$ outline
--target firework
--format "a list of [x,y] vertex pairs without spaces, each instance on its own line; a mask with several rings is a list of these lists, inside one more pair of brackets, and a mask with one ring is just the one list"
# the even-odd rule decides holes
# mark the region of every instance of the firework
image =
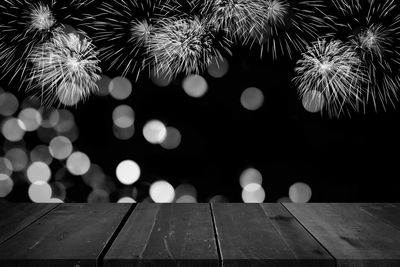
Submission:
[[174,77],[181,73],[189,74],[194,73],[200,73],[217,58],[222,58],[222,53],[230,53],[229,48],[230,44],[229,40],[213,31],[205,21],[195,17],[192,19],[188,18],[182,19],[165,19],[160,22],[161,26],[150,40],[150,51],[156,72],[160,75],[170,77]]
[[76,26],[88,15],[83,12],[94,0],[73,0],[69,1],[55,0],[29,1],[31,0],[2,0],[0,6],[0,68],[4,75],[13,73],[11,79],[19,76],[23,79],[28,63],[26,59],[35,46],[51,38],[53,31],[65,24]]
[[372,102],[376,111],[380,105],[385,110],[387,105],[394,105],[398,98],[397,94],[400,87],[400,77],[399,73],[400,65],[400,9],[397,0],[378,1],[374,0],[363,1],[361,0],[334,0],[335,7],[341,12],[338,12],[340,23],[336,34],[338,38],[348,41],[358,53],[364,65],[368,75],[368,79],[364,85],[367,90],[363,97],[364,107]]
[[332,41],[318,40],[311,46],[307,48],[307,52],[303,53],[302,58],[297,63],[296,71],[297,76],[294,80],[298,88],[300,96],[309,95],[309,92],[316,92],[312,95],[316,97],[324,96],[325,108],[328,112],[328,115],[332,117],[338,117],[344,112],[352,109],[357,110],[359,106],[360,98],[363,92],[361,84],[366,78],[363,70],[361,66],[361,62],[356,51],[338,40]]
[[326,8],[325,1],[321,0],[306,0],[302,1],[280,0],[261,0],[264,14],[263,22],[263,27],[260,33],[255,33],[259,36],[255,36],[261,46],[261,55],[265,52],[270,53],[275,60],[280,55],[287,55],[292,58],[294,52],[298,51],[303,52],[310,41],[314,41],[320,36],[322,31],[333,27],[332,18],[323,12]]
[[62,104],[76,103],[79,100],[84,99],[91,93],[97,89],[96,81],[101,77],[97,74],[101,71],[98,65],[97,52],[89,39],[81,39],[79,35],[71,33],[69,35],[61,31],[54,34],[51,40],[35,47],[29,57],[29,59],[33,64],[29,81],[30,86],[30,90],[39,90],[42,96],[43,102],[47,104],[51,104],[58,98]]

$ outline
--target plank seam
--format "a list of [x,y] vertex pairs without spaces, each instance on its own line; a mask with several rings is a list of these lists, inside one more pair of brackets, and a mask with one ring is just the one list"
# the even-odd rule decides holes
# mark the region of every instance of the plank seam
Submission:
[[218,237],[218,233],[215,220],[215,216],[214,215],[212,203],[209,204],[210,208],[211,214],[213,226],[215,240],[216,244],[217,252],[219,259],[219,266],[223,267],[223,260],[220,245]]
[[29,227],[33,224],[47,215],[52,211],[62,204],[54,204],[56,205],[52,208],[51,208],[35,219],[27,225],[12,235],[6,239],[4,241],[0,242],[0,245],[2,245],[8,241],[9,240],[16,236]]
[[318,239],[318,238],[313,235],[307,228],[292,212],[282,203],[280,203],[284,208],[285,209],[287,210],[289,214],[291,214],[294,219],[304,228],[306,232],[308,232],[313,239],[331,256],[334,261],[334,265],[337,267],[338,267],[338,263],[335,257],[331,253]]
[[103,266],[103,261],[105,256],[111,247],[115,240],[117,238],[123,227],[126,223],[128,219],[133,212],[137,205],[133,204],[131,204],[131,205],[126,213],[109,239],[106,243],[98,257],[96,261],[96,266],[101,267]]

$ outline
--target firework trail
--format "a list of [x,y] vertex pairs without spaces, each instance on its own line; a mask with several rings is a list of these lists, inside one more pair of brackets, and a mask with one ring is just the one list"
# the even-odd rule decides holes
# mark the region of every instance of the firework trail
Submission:
[[304,0],[300,1],[294,0],[261,0],[264,15],[263,18],[263,27],[261,33],[256,38],[261,46],[261,57],[265,51],[272,54],[274,60],[280,55],[287,55],[291,58],[294,52],[303,52],[309,42],[317,39],[323,31],[335,27],[332,23],[332,17],[326,14],[325,10],[327,7],[324,0]]
[[155,68],[156,73],[163,76],[171,77],[175,77],[182,72],[187,75],[193,73],[200,73],[217,58],[222,58],[222,53],[226,53],[230,54],[230,41],[224,37],[219,35],[209,24],[202,19],[196,17],[192,18],[164,19],[160,21],[160,26],[150,40],[150,51]]
[[[366,78],[363,70],[361,66],[361,62],[356,51],[338,40],[333,41],[319,40],[312,44],[302,56],[298,62],[295,71],[297,75],[294,79],[301,97],[307,94],[311,91],[320,93],[324,96],[325,107],[330,117],[338,117],[344,112],[351,110],[358,110],[359,106],[360,98],[363,92],[361,84]],[[313,94],[316,96],[321,94]]]
[[398,91],[400,87],[400,77],[399,73],[400,65],[400,8],[397,0],[380,1],[372,0],[365,1],[359,0],[334,0],[334,4],[339,11],[338,25],[340,25],[336,34],[338,38],[348,41],[355,49],[360,57],[368,75],[368,79],[364,85],[367,90],[363,97],[364,109],[366,108],[367,104],[372,102],[376,111],[380,105],[385,111],[387,105],[394,105],[398,100]]
[[99,62],[96,51],[90,40],[85,38],[81,39],[79,35],[71,33],[67,34],[61,31],[55,33],[51,40],[35,47],[29,57],[29,59],[33,64],[31,71],[31,77],[29,80],[30,90],[40,91],[44,104],[52,104],[58,99],[62,104],[75,103],[79,100],[83,100],[94,91],[97,90],[96,81],[101,77],[97,74],[101,71],[98,66]]
[[53,31],[65,24],[76,26],[87,16],[83,11],[87,9],[94,0],[73,0],[69,1],[55,0],[29,1],[31,0],[4,0],[0,2],[0,67],[4,75],[13,74],[11,80],[19,76],[23,79],[28,63],[26,59],[35,46],[51,38]]

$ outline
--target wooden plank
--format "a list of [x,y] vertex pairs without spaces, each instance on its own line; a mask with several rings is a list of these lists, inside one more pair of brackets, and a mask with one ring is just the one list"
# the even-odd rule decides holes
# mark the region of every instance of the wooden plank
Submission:
[[361,209],[373,216],[374,216],[395,227],[400,230],[400,204],[396,203],[375,203],[371,204],[367,203],[364,203],[360,204]]
[[1,216],[0,223],[0,244],[10,238],[48,212],[59,204],[47,204],[25,203],[2,203],[0,206],[0,212]]
[[144,203],[139,205],[131,215],[127,222],[108,252],[105,256],[104,261],[104,266],[206,266],[218,266],[219,260],[213,229],[211,211],[208,204],[158,204]]
[[96,266],[97,259],[102,252],[114,232],[131,206],[131,204],[62,204],[40,219],[0,246],[0,266]]
[[[262,207],[258,204],[229,204],[213,203],[212,206],[221,257],[223,266],[322,266],[332,266],[333,261],[321,247],[293,220],[290,218],[289,214],[272,205],[268,205],[264,206],[271,218],[267,218]],[[305,243],[303,251],[307,251],[307,254],[300,256],[301,250],[294,245],[295,240],[289,241],[291,237],[304,238],[296,241]],[[287,230],[291,233],[282,234],[281,230]]]
[[400,266],[400,231],[361,210],[358,204],[304,204],[284,203],[284,205],[300,222],[335,258],[338,266],[372,266],[376,267],[381,266]]

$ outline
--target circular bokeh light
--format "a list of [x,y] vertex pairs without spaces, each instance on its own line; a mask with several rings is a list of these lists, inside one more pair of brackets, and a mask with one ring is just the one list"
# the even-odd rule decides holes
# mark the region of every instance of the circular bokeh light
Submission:
[[312,195],[312,191],[310,187],[306,184],[301,182],[299,182],[290,186],[289,191],[289,197],[292,202],[297,203],[305,203],[310,201]]
[[130,185],[134,183],[139,179],[141,171],[139,165],[135,162],[131,160],[125,160],[121,162],[117,165],[116,171],[116,175],[118,179],[121,183],[126,185]]
[[143,135],[146,140],[150,143],[154,144],[158,144],[162,143],[165,139],[167,135],[167,131],[166,127],[161,121],[157,120],[152,120],[148,122],[144,125],[143,131]]
[[253,87],[252,87],[245,89],[242,94],[240,100],[242,105],[245,109],[253,111],[258,109],[263,105],[264,101],[264,96],[261,90],[257,88]]
[[182,85],[183,88],[186,93],[190,96],[196,98],[202,97],[207,91],[208,89],[208,85],[206,81],[202,76],[198,75],[189,75],[183,80]]
[[174,189],[172,185],[165,181],[158,181],[153,183],[150,187],[149,193],[152,200],[156,203],[170,203],[174,200],[175,194],[175,193]]
[[68,157],[67,162],[67,168],[70,173],[74,175],[83,175],[89,170],[91,163],[89,157],[85,154],[81,152],[74,152]]

